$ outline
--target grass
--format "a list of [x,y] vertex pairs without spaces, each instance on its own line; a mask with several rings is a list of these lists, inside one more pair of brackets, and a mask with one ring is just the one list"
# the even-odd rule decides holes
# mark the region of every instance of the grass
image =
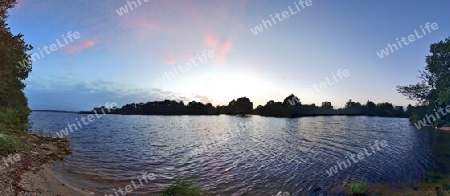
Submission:
[[367,183],[352,183],[350,186],[350,195],[357,196],[365,195],[367,190]]
[[3,156],[15,152],[22,146],[22,142],[20,136],[28,132],[28,116],[29,112],[25,109],[15,109],[10,107],[0,106],[0,155]]
[[28,124],[28,117],[29,113],[30,112],[25,109],[15,109],[7,107],[4,107],[0,106],[0,131],[2,132],[17,133],[24,133],[28,132],[29,129]]
[[163,192],[159,195],[164,196],[200,196],[204,195],[204,193],[199,186],[195,184],[191,181],[186,179],[182,179],[184,180],[179,180],[175,182],[175,183],[163,190]]
[[14,135],[2,135],[4,136],[0,137],[0,155],[6,155],[10,153],[14,152],[22,146],[22,143],[19,137]]

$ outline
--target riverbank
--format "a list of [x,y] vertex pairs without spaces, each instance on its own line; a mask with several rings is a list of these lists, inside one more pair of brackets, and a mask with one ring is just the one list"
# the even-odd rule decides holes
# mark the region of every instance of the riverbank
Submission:
[[27,191],[22,191],[22,193],[37,193],[40,195],[71,195],[76,196],[80,195],[83,196],[93,195],[93,193],[84,191],[81,189],[65,183],[53,170],[53,164],[49,163],[51,164],[46,164],[41,167],[37,172],[28,172],[22,175],[20,185],[20,186]]
[[438,128],[439,130],[446,131],[450,131],[450,127],[442,127]]
[[[416,196],[446,196],[450,195],[450,177],[439,176],[439,179],[430,179],[430,177],[426,177],[425,179],[410,181],[412,182],[406,182],[389,184],[379,183],[372,183],[366,184],[366,186],[363,190],[364,195],[369,195],[367,196],[376,195],[403,196],[407,195]],[[345,185],[343,190],[340,188],[334,188],[331,192],[337,195],[358,195],[350,191],[352,183]]]
[[428,179],[415,181],[408,183],[399,184],[395,186],[383,184],[377,184],[369,185],[369,192],[375,195],[386,195],[395,196],[412,195],[416,195],[420,196],[424,195],[437,196],[446,196],[450,195],[450,178],[446,177],[448,178],[438,179],[440,180],[434,179],[432,180]]
[[[65,184],[61,180],[52,169],[52,166],[55,161],[63,161],[66,155],[71,154],[69,144],[67,139],[44,137],[33,134],[22,134],[18,135],[14,135],[20,142],[20,146],[8,155],[2,155],[2,166],[0,170],[0,195],[23,195],[27,194],[36,195],[90,195],[90,193],[85,192],[78,188]],[[6,137],[9,135],[3,135],[0,137]],[[8,157],[13,157],[13,159],[8,159]]]

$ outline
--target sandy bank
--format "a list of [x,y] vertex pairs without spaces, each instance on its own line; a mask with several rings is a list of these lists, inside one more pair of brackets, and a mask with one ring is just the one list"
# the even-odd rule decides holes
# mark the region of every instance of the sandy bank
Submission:
[[52,164],[45,164],[41,169],[36,172],[27,172],[21,176],[21,181],[19,185],[25,190],[19,192],[19,195],[25,195],[25,193],[35,193],[38,195],[49,195],[47,196],[62,195],[75,196],[82,195],[80,196],[89,195],[93,195],[93,193],[86,192],[79,188],[70,185],[63,182],[58,176],[52,169]]
[[[12,154],[1,157],[2,163],[2,169],[0,169],[0,196],[27,195],[47,195],[51,196],[60,195],[69,196],[74,195],[90,195],[92,194],[64,183],[60,179],[52,169],[52,162],[57,161],[63,161],[65,156],[71,153],[69,146],[68,140],[59,138],[42,137],[32,134],[23,134],[19,136],[22,143],[22,146]],[[8,156],[17,158],[19,159],[7,160]]]
[[450,131],[450,127],[441,127],[437,129],[445,131]]

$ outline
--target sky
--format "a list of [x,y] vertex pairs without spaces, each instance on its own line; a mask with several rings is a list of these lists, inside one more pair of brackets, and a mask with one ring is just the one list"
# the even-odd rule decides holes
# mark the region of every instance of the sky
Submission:
[[[214,105],[226,105],[233,99],[246,96],[257,106],[272,100],[281,101],[290,94],[298,96],[303,104],[320,104],[324,101],[330,101],[336,107],[342,107],[349,99],[363,103],[367,101],[386,102],[404,106],[412,102],[395,90],[398,85],[415,84],[418,80],[419,71],[425,67],[425,56],[429,54],[429,45],[450,36],[450,22],[447,15],[450,2],[445,0],[425,1],[356,1],[312,0],[305,2],[286,0],[213,0],[205,1],[107,0],[101,1],[83,0],[71,1],[49,0],[18,0],[18,4],[9,13],[8,23],[13,33],[22,33],[26,42],[35,47],[29,54],[35,54],[32,72],[26,82],[25,92],[31,109],[69,110],[73,111],[88,110],[112,101],[121,105],[134,102],[160,101],[166,99],[176,100],[210,102]],[[415,41],[410,41],[382,58],[377,53],[412,33]],[[429,31],[425,27],[426,23],[438,25]],[[259,26],[263,30],[256,33],[255,26]]]

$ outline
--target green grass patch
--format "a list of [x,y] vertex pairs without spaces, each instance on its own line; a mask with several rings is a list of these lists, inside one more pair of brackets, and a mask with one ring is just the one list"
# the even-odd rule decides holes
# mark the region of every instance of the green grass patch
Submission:
[[0,106],[0,133],[24,133],[28,132],[29,128],[28,123],[28,117],[29,113],[30,112],[25,109],[15,109],[11,108],[3,107]]
[[357,196],[365,195],[367,190],[367,183],[360,182],[362,183],[352,183],[350,186],[350,195]]
[[4,136],[0,137],[0,155],[6,155],[15,151],[22,146],[22,143],[19,137],[14,135],[2,135]]
[[2,124],[0,124],[0,133],[5,133],[6,131],[6,127]]
[[175,182],[175,183],[163,190],[163,192],[159,195],[164,196],[200,196],[204,195],[204,193],[199,186],[195,184],[191,181],[186,179],[182,179],[184,180],[179,180]]

